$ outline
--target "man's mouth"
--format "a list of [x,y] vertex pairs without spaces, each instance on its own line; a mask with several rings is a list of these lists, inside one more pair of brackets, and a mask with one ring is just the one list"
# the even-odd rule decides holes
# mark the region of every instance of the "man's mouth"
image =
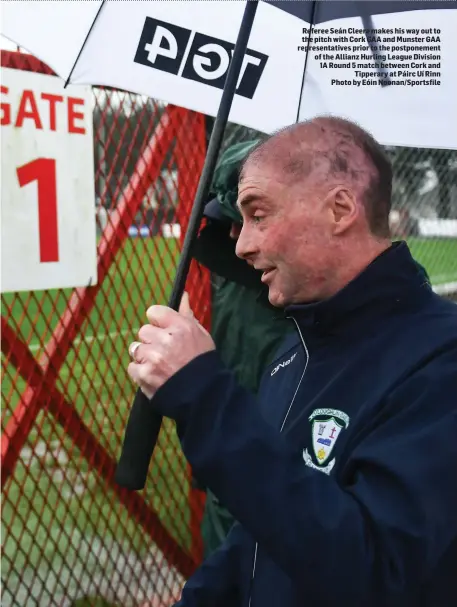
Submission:
[[269,268],[271,269],[264,270],[261,277],[261,281],[262,283],[266,283],[270,279],[272,275],[275,270],[275,268]]

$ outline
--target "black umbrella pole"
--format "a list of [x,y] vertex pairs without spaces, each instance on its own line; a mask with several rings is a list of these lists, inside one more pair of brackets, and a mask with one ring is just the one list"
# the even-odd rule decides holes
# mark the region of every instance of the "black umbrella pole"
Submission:
[[[258,0],[247,0],[244,13],[232,59],[230,63],[218,111],[213,128],[203,169],[191,213],[168,306],[177,311],[185,288],[186,281],[192,258],[192,253],[211,186],[211,182],[236,89],[239,76],[258,4]],[[142,490],[146,482],[150,461],[161,429],[162,418],[152,407],[150,400],[138,389],[128,420],[120,459],[115,474],[115,480],[119,485],[131,490]]]

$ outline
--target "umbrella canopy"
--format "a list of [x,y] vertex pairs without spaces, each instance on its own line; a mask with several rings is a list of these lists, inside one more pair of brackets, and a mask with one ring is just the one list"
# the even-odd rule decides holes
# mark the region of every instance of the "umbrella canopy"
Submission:
[[[333,114],[355,120],[384,144],[423,147],[457,148],[457,124],[454,107],[457,90],[454,62],[457,55],[457,1],[345,1],[321,0],[260,2],[245,55],[229,120],[268,133],[295,122],[321,114]],[[214,116],[217,112],[230,59],[240,26],[245,2],[227,0],[223,2],[138,1],[34,2],[10,2],[3,5],[2,34],[37,56],[69,83],[108,85],[147,95]],[[309,23],[314,23],[311,37]]]
[[367,15],[374,15],[422,10],[428,10],[450,9],[449,0],[424,0],[417,2],[406,0],[332,0],[328,1],[322,0],[316,2],[305,0],[265,0],[266,2],[309,23],[319,24],[343,18],[357,17]]

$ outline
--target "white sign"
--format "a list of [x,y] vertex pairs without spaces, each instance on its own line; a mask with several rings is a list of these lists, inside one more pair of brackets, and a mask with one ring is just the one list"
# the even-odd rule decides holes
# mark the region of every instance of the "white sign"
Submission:
[[62,80],[52,76],[5,68],[2,72],[1,99],[1,148],[2,152],[1,219],[1,292],[86,286],[95,284],[97,280],[96,226],[95,211],[92,98],[91,88],[86,86],[71,86],[64,88]]

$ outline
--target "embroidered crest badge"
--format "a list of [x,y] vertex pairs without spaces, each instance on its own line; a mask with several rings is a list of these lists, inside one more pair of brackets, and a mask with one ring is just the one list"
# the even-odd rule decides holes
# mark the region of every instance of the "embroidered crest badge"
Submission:
[[305,463],[309,466],[325,473],[329,474],[333,468],[335,463],[335,458],[329,461],[330,456],[340,433],[349,426],[349,416],[345,413],[341,411],[333,409],[317,409],[310,415],[309,420],[311,422],[312,442],[313,450],[317,465],[314,462],[307,449],[304,449],[303,456]]

